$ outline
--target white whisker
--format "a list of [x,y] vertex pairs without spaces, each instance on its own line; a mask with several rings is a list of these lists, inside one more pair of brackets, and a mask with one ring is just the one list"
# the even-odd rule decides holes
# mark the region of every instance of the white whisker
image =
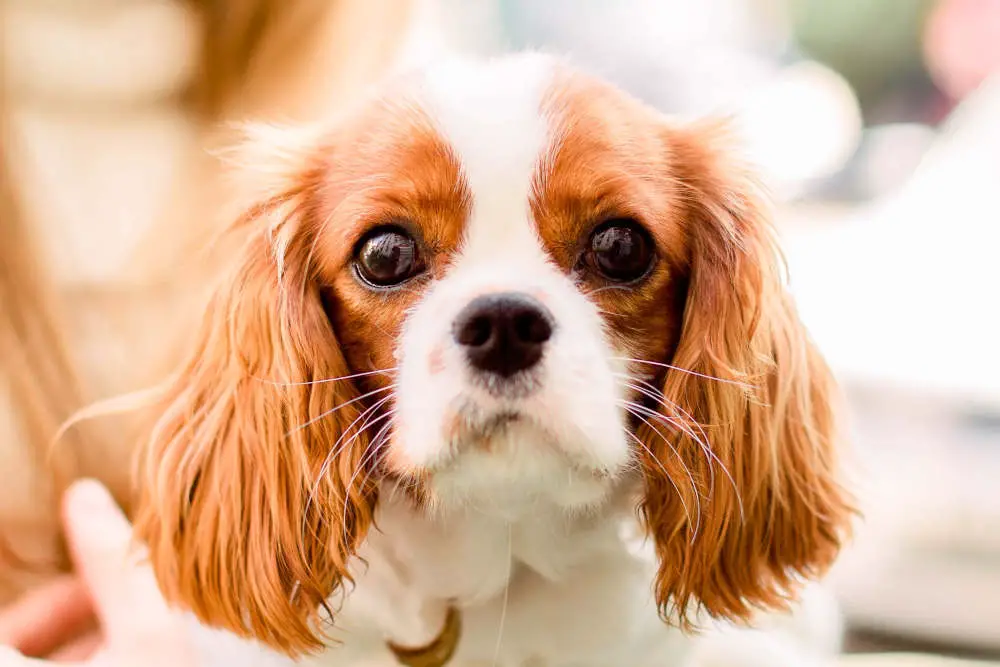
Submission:
[[250,376],[257,381],[279,387],[285,387],[304,386],[350,380],[365,377],[376,375],[390,375],[398,369],[394,367],[392,368],[372,370],[339,377],[297,382],[280,382],[256,376]]
[[[700,530],[701,518],[701,496],[698,490],[696,482],[693,475],[678,451],[662,432],[641,415],[633,412],[631,413],[637,417],[653,430],[671,450],[688,477],[697,502],[695,523],[691,541],[695,540]],[[627,405],[633,407],[642,407],[628,401]],[[647,452],[652,456],[652,452],[647,448]],[[631,410],[628,406],[627,409]]]
[[[344,505],[342,516],[342,525],[344,529],[344,536],[345,544],[348,538],[347,533],[347,524],[348,502],[350,498],[350,492],[360,472],[366,469],[366,464],[369,458],[373,456],[377,456],[378,447],[374,446],[370,446],[358,466],[345,489]],[[391,419],[394,415],[396,411],[390,411],[366,424],[364,428],[356,433],[352,440],[360,436],[364,429],[366,429],[382,420],[389,419],[373,440],[373,444],[387,427],[391,427],[392,423]],[[367,470],[365,480],[369,479]]]
[[[381,399],[360,413],[344,430],[328,452],[312,485],[304,510],[302,520],[302,531],[304,535],[308,515],[322,479],[326,475],[333,460],[352,439],[341,446],[341,444],[356,424],[391,399],[391,395]],[[364,425],[357,431],[356,435],[364,431],[370,424],[366,421]]]
[[[662,405],[668,409],[680,411],[687,422],[696,426],[704,438],[697,437],[692,431],[681,427],[678,423],[663,415],[644,406],[635,405],[651,418],[655,419],[666,425],[680,428],[699,445],[703,452],[710,460],[709,468],[712,475],[711,486],[714,490],[714,466],[710,464],[712,460],[719,465],[736,495],[741,522],[745,522],[745,514],[744,505],[741,493],[730,470],[714,451],[709,442],[707,434],[699,423],[689,413],[679,406],[671,402],[661,401]],[[651,384],[639,381],[654,389]]]
[[705,379],[722,383],[734,385],[746,389],[751,389],[752,385],[740,381],[721,378],[701,373],[669,364],[655,361],[638,359],[627,357],[612,357],[613,360],[639,364],[651,365]]
[[394,385],[390,385],[385,387],[379,388],[362,395],[356,397],[337,405],[330,409],[325,411],[303,423],[296,426],[285,434],[286,438],[297,431],[308,427],[322,420],[343,408],[363,400],[371,396],[393,389]]
[[[638,385],[631,382],[626,382],[625,386],[639,392],[644,396],[654,401],[671,412],[683,411],[687,419],[697,427],[702,437],[695,433],[689,424],[675,414],[671,418],[654,411],[649,411],[651,415],[667,425],[678,429],[699,445],[709,464],[710,479],[709,486],[709,498],[714,490],[715,478],[715,471],[712,463],[713,459],[725,468],[712,451],[708,443],[707,436],[702,426],[680,407],[670,401],[653,385],[640,379]],[[616,373],[616,377],[623,378],[631,380],[630,376]]]
[[671,485],[674,489],[685,511],[686,519],[689,525],[692,523],[689,508],[672,477],[660,461],[640,438],[630,431],[625,431],[650,457],[660,468]]
[[584,292],[583,291],[583,296],[590,297],[605,291],[614,290],[629,292],[633,291],[633,288],[622,285],[609,285]]
[[505,585],[500,618],[493,662],[493,667],[497,667],[499,663],[499,659],[507,612],[509,604],[509,599],[510,581],[513,574],[513,563],[512,550],[513,534],[512,525],[508,523],[508,568],[507,579]]
[[402,479],[394,481],[391,494],[386,502],[389,506],[392,504],[395,498],[401,487]]

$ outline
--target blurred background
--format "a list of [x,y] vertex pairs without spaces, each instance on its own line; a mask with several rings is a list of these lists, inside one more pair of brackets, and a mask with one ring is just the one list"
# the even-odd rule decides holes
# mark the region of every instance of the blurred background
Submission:
[[[910,649],[957,655],[1000,656],[1000,244],[1000,216],[995,196],[1000,188],[1000,0],[426,0],[416,3],[388,0],[340,14],[340,60],[357,65],[330,85],[338,91],[357,88],[391,70],[385,52],[399,65],[448,49],[483,55],[532,47],[563,53],[658,108],[678,116],[732,115],[777,197],[792,281],[804,317],[847,390],[856,467],[866,518],[833,579],[847,612],[853,650]],[[201,50],[216,48],[228,22],[245,22],[244,38],[271,15],[308,2],[258,3],[259,14],[210,10],[218,30],[199,42],[198,12],[178,0],[0,0],[10,129],[3,137],[28,210],[40,220],[61,220],[42,250],[59,286],[100,284],[137,246],[137,220],[152,218],[153,194],[162,208],[175,191],[165,186],[150,195],[148,182],[170,182],[187,169],[175,154],[194,139],[180,116],[154,112],[154,103],[188,94]],[[266,88],[240,100],[278,100],[264,115],[295,118],[322,106]],[[129,336],[129,324],[86,323],[91,336]],[[326,81],[319,63],[328,49],[321,42],[307,56],[318,82]],[[95,218],[108,224],[99,240],[92,231]],[[113,73],[103,78],[80,73],[104,67]],[[120,74],[121,62],[140,74]],[[239,53],[241,41],[222,46]],[[101,168],[115,176],[99,182]],[[303,67],[289,59],[282,67]]]

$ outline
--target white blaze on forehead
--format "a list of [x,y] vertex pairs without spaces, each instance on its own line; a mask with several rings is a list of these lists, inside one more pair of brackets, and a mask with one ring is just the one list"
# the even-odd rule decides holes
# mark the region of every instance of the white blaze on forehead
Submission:
[[[440,466],[457,477],[434,475],[436,493],[449,492],[459,499],[482,492],[492,500],[496,489],[511,489],[525,497],[550,496],[570,507],[589,503],[595,487],[603,497],[605,482],[569,474],[562,456],[550,457],[552,442],[590,469],[615,472],[628,462],[629,452],[619,406],[621,393],[610,362],[600,314],[565,273],[550,260],[535,226],[530,205],[533,184],[553,148],[553,133],[542,106],[559,73],[557,61],[540,55],[524,55],[486,62],[454,61],[425,70],[416,99],[459,162],[471,199],[471,211],[463,233],[463,243],[445,275],[433,282],[406,318],[400,338],[395,439],[391,445],[402,466]],[[452,327],[458,314],[477,296],[498,291],[525,291],[537,297],[550,311],[557,326],[536,372],[538,386],[529,399],[489,393],[473,377],[464,348],[453,339]],[[460,451],[466,439],[491,418],[512,409],[524,414],[528,425],[490,437],[501,459],[487,457],[481,466]],[[522,462],[537,475],[523,475]]]
[[538,54],[525,54],[492,61],[452,61],[428,70],[424,84],[422,102],[460,163],[473,199],[471,216],[467,224],[463,257],[506,257],[505,250],[541,249],[531,219],[529,200],[532,181],[549,143],[549,127],[541,108],[543,98],[553,79],[554,59]]

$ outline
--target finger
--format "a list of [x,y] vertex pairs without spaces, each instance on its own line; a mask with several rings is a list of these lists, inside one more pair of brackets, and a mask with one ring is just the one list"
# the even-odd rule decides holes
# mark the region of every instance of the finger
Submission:
[[78,577],[66,575],[30,592],[0,613],[0,643],[11,645],[29,656],[44,656],[64,643],[73,639],[94,623],[93,606],[83,583]]
[[157,636],[160,631],[171,622],[172,617],[158,590],[155,580],[149,568],[140,565],[138,555],[133,548],[131,526],[106,489],[94,480],[84,480],[73,484],[66,493],[64,503],[64,517],[70,549],[80,574],[87,584],[109,644],[117,640],[136,641]]
[[81,637],[71,643],[64,646],[49,656],[51,660],[57,663],[64,663],[83,662],[93,657],[102,646],[102,637],[100,633],[95,631]]
[[[0,667],[52,667],[49,661],[26,657],[20,653],[15,649],[5,646],[0,646]],[[82,667],[82,664],[77,663],[77,667]]]

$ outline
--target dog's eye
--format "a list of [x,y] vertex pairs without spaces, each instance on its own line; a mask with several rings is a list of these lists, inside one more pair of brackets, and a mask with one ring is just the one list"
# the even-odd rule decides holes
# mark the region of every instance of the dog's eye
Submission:
[[387,287],[399,284],[418,274],[423,269],[417,243],[413,237],[401,229],[393,227],[383,227],[372,231],[362,240],[357,249],[355,262],[359,274],[363,280],[377,287]]
[[590,238],[586,259],[591,268],[610,280],[618,282],[631,282],[644,276],[652,265],[654,257],[652,241],[647,231],[632,219],[613,219],[602,224],[594,230]]

